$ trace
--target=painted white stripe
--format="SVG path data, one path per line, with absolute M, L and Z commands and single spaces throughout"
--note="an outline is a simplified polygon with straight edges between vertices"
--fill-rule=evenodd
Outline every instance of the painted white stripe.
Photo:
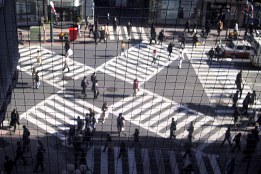
M 170 151 L 169 157 L 170 165 L 172 170 L 172 174 L 179 174 L 179 170 L 176 156 L 174 151 Z
M 104 153 L 101 147 L 101 154 L 100 169 L 100 173 L 103 174 L 108 174 L 108 153 L 106 150 Z
M 148 151 L 148 149 L 141 149 L 141 153 L 143 166 L 143 173 L 146 174 L 151 174 L 150 161 Z
M 220 168 L 219 167 L 215 156 L 208 155 L 208 157 L 210 161 L 211 166 L 213 170 L 213 173 L 217 174 L 221 174 Z
M 122 174 L 123 173 L 122 168 L 122 158 L 118 158 L 118 156 L 120 151 L 119 147 L 114 147 L 114 164 L 115 174 Z
M 134 148 L 129 148 L 128 151 L 128 159 L 129 169 L 129 173 L 133 174 L 137 174 L 136 161 L 135 157 L 135 153 Z

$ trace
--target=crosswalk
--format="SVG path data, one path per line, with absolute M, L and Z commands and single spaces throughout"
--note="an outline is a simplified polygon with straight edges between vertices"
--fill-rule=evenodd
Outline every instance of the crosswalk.
M 190 157 L 183 158 L 184 150 L 180 149 L 169 149 L 135 148 L 127 148 L 124 156 L 118 159 L 120 149 L 116 144 L 109 151 L 103 152 L 103 146 L 94 146 L 87 152 L 86 159 L 88 168 L 94 173 L 100 173 L 104 174 L 113 173 L 118 174 L 127 173 L 138 174 L 136 173 L 145 174 L 152 174 L 156 173 L 167 174 L 177 174 L 181 173 L 184 166 L 191 164 L 193 169 L 194 173 L 202 173 L 200 174 L 210 173 L 221 174 L 222 169 L 222 165 L 219 160 L 219 157 L 212 155 L 207 155 L 203 156 L 200 152 L 193 152 L 191 159 Z
M 39 71 L 39 75 L 40 79 L 41 80 L 47 83 L 60 89 L 66 84 L 69 83 L 64 79 L 74 79 L 74 80 L 82 78 L 84 75 L 88 75 L 94 72 L 94 69 L 81 63 L 74 61 L 71 57 L 69 62 L 70 68 L 70 72 L 68 73 L 63 73 L 62 68 L 63 70 L 64 60 L 64 56 L 58 55 L 56 53 L 42 47 L 36 46 L 29 46 L 27 47 L 23 46 L 19 46 L 19 50 L 20 56 L 18 68 L 19 69 L 29 74 L 30 76 L 32 73 L 32 68 L 35 67 Z M 39 49 L 40 53 L 40 54 L 42 58 L 42 65 L 38 65 L 37 62 L 36 58 L 38 54 L 37 52 Z
M 70 98 L 66 99 L 61 92 L 56 94 L 52 95 L 41 102 L 35 106 L 31 108 L 24 113 L 20 115 L 20 119 L 25 119 L 33 125 L 35 126 L 39 133 L 45 134 L 48 133 L 53 135 L 57 137 L 61 140 L 64 145 L 66 145 L 67 136 L 66 136 L 69 129 L 70 125 L 77 125 L 77 119 L 78 115 L 81 119 L 84 119 L 85 114 L 89 112 L 88 110 L 89 108 L 93 109 L 96 114 L 96 119 L 98 120 L 101 113 L 101 109 L 81 99 L 74 99 Z
M 200 81 L 203 86 L 204 90 L 209 98 L 210 105 L 216 108 L 216 113 L 219 115 L 225 115 L 229 114 L 230 115 L 234 112 L 231 106 L 233 105 L 232 96 L 236 91 L 235 80 L 239 70 L 234 67 L 234 62 L 230 59 L 222 59 L 222 61 L 215 61 L 214 59 L 211 65 L 209 63 L 208 57 L 206 53 L 210 50 L 212 46 L 203 45 L 193 48 L 190 46 L 186 46 L 187 51 L 187 55 L 194 69 L 197 74 Z M 253 89 L 246 81 L 243 77 L 243 90 L 241 99 L 238 100 L 238 106 L 241 107 L 244 99 L 247 93 L 250 92 L 252 93 Z M 261 106 L 260 100 L 257 95 L 257 100 L 253 108 L 260 108 Z M 256 81 L 255 86 L 261 85 Z M 255 92 L 260 92 L 259 90 Z
M 149 28 L 142 27 L 132 26 L 130 37 L 130 38 L 128 37 L 127 28 L 126 26 L 118 26 L 117 29 L 116 33 L 113 32 L 113 26 L 110 26 L 108 27 L 109 33 L 108 39 L 111 40 L 126 40 L 130 39 L 139 40 L 149 40 L 150 38 Z
M 159 72 L 165 68 L 175 60 L 178 58 L 178 51 L 174 48 L 171 58 L 168 57 L 167 45 L 150 45 L 145 41 L 132 47 L 125 51 L 125 53 L 120 53 L 120 55 L 111 59 L 96 69 L 105 73 L 109 75 L 129 83 L 132 84 L 134 79 L 138 79 L 141 85 L 157 74 Z M 151 62 L 153 61 L 152 53 L 155 48 L 158 54 L 158 59 L 155 64 Z
M 205 148 L 207 144 L 218 140 L 225 132 L 226 128 L 220 127 L 220 122 L 209 116 L 203 114 L 197 111 L 190 109 L 186 106 L 175 102 L 151 92 L 146 90 L 141 89 L 138 93 L 136 97 L 129 97 L 125 98 L 118 102 L 117 102 L 110 106 L 113 112 L 116 116 L 120 113 L 122 113 L 126 120 L 133 124 L 134 124 L 158 135 L 167 138 L 170 134 L 169 130 L 172 118 L 176 119 L 177 124 L 176 139 L 182 139 L 187 138 L 188 133 L 187 129 L 192 121 L 194 122 L 194 129 L 195 129 L 193 134 L 194 140 L 203 144 L 201 150 Z

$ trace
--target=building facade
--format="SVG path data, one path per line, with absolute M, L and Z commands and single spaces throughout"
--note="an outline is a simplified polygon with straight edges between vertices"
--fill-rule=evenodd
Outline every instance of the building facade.
M 15 0 L 5 0 L 0 2 L 0 32 L 1 30 L 0 40 L 2 41 L 0 47 L 0 103 L 0 123 L 2 123 L 5 118 L 6 114 L 7 108 L 11 101 L 12 93 L 14 87 L 18 78 L 17 68 L 16 70 L 19 58 L 18 47 L 18 41 L 17 32 L 16 17 Z

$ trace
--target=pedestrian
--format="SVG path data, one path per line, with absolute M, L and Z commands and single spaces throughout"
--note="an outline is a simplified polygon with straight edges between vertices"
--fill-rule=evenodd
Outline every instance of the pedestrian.
M 237 90 L 238 90 L 240 95 L 239 96 L 240 99 L 242 95 L 242 89 L 243 91 L 242 86 L 242 70 L 239 70 L 241 71 L 237 74 L 235 82 Z
M 170 138 L 174 137 L 172 138 L 176 139 L 176 134 L 175 136 L 176 128 L 176 123 L 173 117 L 172 120 L 170 127 Z
M 238 151 L 241 151 L 241 144 L 240 146 L 241 142 L 241 135 L 243 134 L 239 133 L 234 137 L 233 141 L 235 142 L 235 146 L 232 148 L 231 153 L 234 153 L 235 149 L 238 149 Z
M 14 131 L 15 133 L 17 126 L 16 128 L 17 124 L 19 127 L 20 123 L 19 120 L 20 122 L 19 114 L 16 109 L 12 109 L 14 110 L 11 112 L 11 119 L 9 129 L 13 126 L 14 126 Z
M 227 165 L 227 174 L 233 174 L 236 166 L 237 164 L 236 165 L 236 160 L 234 156 Z
M 133 91 L 133 96 L 136 97 L 137 93 L 139 90 L 139 81 L 136 79 L 138 78 L 134 79 L 133 85 L 133 89 L 134 93 Z
M 215 52 L 216 56 L 218 62 L 221 57 L 222 59 L 223 54 L 223 51 L 220 45 L 218 44 L 215 49 Z
M 129 20 L 126 27 L 127 29 L 128 39 L 130 40 L 131 39 L 132 25 Z
M 236 128 L 236 124 L 240 115 L 240 112 L 238 107 L 235 107 L 234 110 L 233 116 L 234 124 L 235 129 Z
M 194 131 L 194 122 L 192 120 L 189 127 L 187 130 L 189 132 L 188 135 L 188 136 L 192 136 L 193 137 L 192 135 Z
M 185 155 L 184 153 L 183 158 L 187 158 L 186 157 L 188 154 L 190 158 L 192 156 L 191 151 L 192 145 L 192 141 L 189 140 L 188 139 L 184 145 L 185 151 Z
M 124 131 L 125 119 L 122 115 L 122 113 L 119 113 L 118 117 L 117 118 L 117 128 L 119 136 L 120 136 L 120 135 L 122 131 L 123 129 Z
M 92 87 L 91 90 L 94 91 L 95 85 L 95 83 L 97 79 L 96 72 L 92 72 L 94 73 L 92 74 L 90 79 L 92 83 Z
M 86 88 L 87 88 L 89 84 L 85 75 L 82 81 L 81 80 L 81 85 L 82 89 L 81 93 L 84 94 L 84 98 L 86 98 L 87 94 L 86 92 Z
M 96 80 L 94 87 L 94 99 L 97 99 L 99 95 L 99 89 L 98 80 Z
M 190 32 L 190 20 L 187 20 L 185 24 L 184 30 L 184 34 L 185 33 L 187 29 L 189 34 Z
M 126 46 L 125 42 L 123 41 L 121 41 L 121 52 L 125 55 L 123 56 L 127 57 L 125 50 Z
M 152 43 L 152 41 L 154 41 L 156 45 L 157 41 L 156 40 L 156 31 L 152 30 L 154 31 L 151 31 L 150 42 L 151 45 Z
M 215 54 L 214 48 L 213 47 L 209 50 L 208 55 L 210 63 L 211 66 L 212 62 L 212 61 Z
M 35 86 L 35 77 L 36 71 L 36 67 L 33 67 L 32 70 L 32 88 L 36 87 Z
M 93 34 L 93 37 L 96 45 L 97 44 L 99 43 L 97 42 L 99 37 L 99 31 L 97 30 L 95 30 Z
M 247 95 L 243 101 L 243 105 L 244 115 L 247 116 L 248 112 L 249 105 L 251 101 L 251 93 L 249 92 L 248 91 Z
M 117 30 L 118 22 L 117 18 L 115 17 L 113 21 L 113 32 L 117 34 Z
M 81 27 L 80 22 L 77 22 L 77 28 L 78 36 L 81 37 Z
M 90 23 L 89 24 L 88 28 L 89 30 L 89 38 L 91 34 L 94 34 L 94 24 Z
M 104 147 L 103 152 L 105 152 L 108 146 L 109 151 L 110 149 L 111 151 L 112 139 L 112 138 L 110 134 L 108 132 L 106 135 L 106 143 Z
M 126 155 L 126 153 L 127 149 L 126 151 L 126 146 L 124 141 L 121 141 L 120 146 L 120 151 L 118 157 L 118 159 L 122 157 L 125 157 Z
M 239 25 L 238 24 L 236 20 L 234 30 L 237 34 L 239 30 Z
M 153 59 L 151 63 L 155 64 L 157 59 L 158 59 L 158 54 L 156 49 L 154 49 L 152 53 L 152 55 Z
M 19 142 L 17 142 L 17 146 L 15 159 L 14 160 L 14 164 L 16 164 L 16 162 L 20 159 L 22 159 L 24 165 L 27 165 L 27 161 L 25 159 L 23 155 L 24 152 L 23 152 L 21 143 Z
M 92 145 L 92 140 L 93 134 L 90 129 L 89 126 L 84 133 L 83 135 L 83 139 L 85 146 L 85 147 L 88 151 L 91 147 Z
M 96 130 L 96 125 L 97 121 L 95 116 L 95 112 L 91 109 L 90 110 L 90 124 L 93 131 L 94 133 Z
M 233 107 L 236 107 L 237 106 L 238 98 L 239 91 L 237 90 L 235 94 L 233 96 L 233 100 L 232 98 L 233 102 Z
M 207 20 L 205 28 L 206 34 L 206 38 L 210 37 L 209 36 L 210 30 L 210 22 L 208 21 Z
M 220 33 L 222 32 L 223 28 L 223 22 L 220 20 L 219 20 L 217 28 L 218 37 L 220 37 Z
M 135 148 L 137 144 L 138 145 L 139 145 L 140 148 L 141 146 L 139 139 L 139 129 L 136 128 L 134 134 L 133 133 L 134 140 L 131 146 L 132 149 L 135 144 Z
M 11 174 L 13 169 L 14 163 L 9 157 L 10 156 L 5 156 L 5 160 L 4 167 L 5 171 L 7 174 Z
M 64 66 L 62 71 L 64 72 L 65 69 L 67 69 L 67 72 L 70 72 L 69 62 L 69 58 L 67 55 L 64 59 Z
M 256 93 L 254 89 L 252 93 L 251 92 L 250 100 L 250 104 L 252 107 L 255 103 L 256 97 Z
M 158 44 L 162 44 L 162 43 L 164 39 L 164 30 L 162 30 L 159 32 L 158 39 Z
M 180 35 L 180 48 L 185 48 L 186 39 L 186 35 L 187 34 L 183 33 Z
M 152 35 L 152 33 L 156 33 L 156 29 L 155 28 L 154 23 L 151 23 L 150 28 L 150 35 Z
M 184 59 L 184 51 L 185 53 L 184 49 L 180 49 L 179 58 L 179 63 L 178 67 L 179 69 L 182 68 L 182 63 Z
M 228 127 L 225 133 L 225 136 L 223 141 L 220 146 L 222 147 L 224 145 L 225 141 L 229 141 L 228 142 L 230 146 L 231 147 L 232 147 L 231 138 L 231 136 L 230 127 Z
M 100 43 L 102 39 L 105 43 L 106 42 L 105 31 L 106 30 L 102 27 L 101 26 L 99 33 L 100 31 L 100 35 L 98 36 L 100 36 L 99 43 Z
M 76 134 L 82 134 L 82 130 L 84 125 L 83 121 L 80 117 L 79 115 L 77 118 L 77 129 Z
M 193 36 L 192 41 L 192 47 L 196 47 L 198 45 L 199 41 L 197 35 L 197 34 L 196 32 Z
M 68 41 L 66 41 L 64 46 L 65 52 L 65 56 L 70 48 L 70 42 Z
M 191 34 L 196 34 L 197 32 L 197 23 L 198 22 L 194 21 L 192 32 Z
M 86 31 L 89 25 L 89 16 L 86 16 L 85 19 L 85 29 Z
M 106 42 L 107 41 L 109 34 L 109 24 L 107 23 L 105 24 L 104 24 L 105 38 Z
M 79 135 L 75 135 L 74 138 L 74 145 L 73 143 L 74 149 L 74 156 L 75 166 L 77 169 L 77 164 L 78 158 L 83 150 L 82 145 L 83 142 L 82 141 L 81 137 Z
M 34 172 L 38 171 L 38 167 L 40 166 L 41 168 L 41 172 L 45 171 L 44 170 L 44 156 L 45 150 L 42 144 L 42 143 L 37 142 L 40 144 L 37 150 L 36 159 L 36 163 L 34 168 Z
M 104 101 L 102 107 L 102 112 L 106 112 L 108 109 L 108 105 L 107 101 Z
M 173 49 L 173 44 L 174 43 L 170 42 L 167 48 L 168 53 L 169 52 L 168 56 L 169 58 L 169 62 L 170 60 Z
M 75 126 L 74 125 L 70 125 L 70 126 L 68 134 L 68 144 L 70 145 L 73 141 L 75 134 Z
M 40 51 L 41 50 L 37 50 L 37 55 L 36 60 L 38 65 L 42 65 L 42 57 Z
M 30 143 L 30 132 L 26 126 L 24 124 L 23 126 L 23 133 L 22 137 L 23 147 L 23 152 L 28 152 L 30 148 L 29 149 Z
M 35 78 L 35 80 L 34 80 L 36 84 L 36 89 L 39 89 L 40 85 L 40 82 L 39 71 L 36 71 Z

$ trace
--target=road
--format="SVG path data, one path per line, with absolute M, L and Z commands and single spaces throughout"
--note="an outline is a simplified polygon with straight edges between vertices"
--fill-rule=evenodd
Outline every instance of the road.
M 231 107 L 232 103 L 230 96 L 236 91 L 234 81 L 242 63 L 236 62 L 226 59 L 215 61 L 210 65 L 206 53 L 212 45 L 211 41 L 205 45 L 201 45 L 193 49 L 190 44 L 186 44 L 186 55 L 181 69 L 178 69 L 179 49 L 175 47 L 170 60 L 168 56 L 167 47 L 168 43 L 149 45 L 147 29 L 138 28 L 143 31 L 142 41 L 138 40 L 141 36 L 138 31 L 132 40 L 127 40 L 124 27 L 122 27 L 118 37 L 111 32 L 109 42 L 96 45 L 88 38 L 70 44 L 75 54 L 70 59 L 70 73 L 62 72 L 64 57 L 63 42 L 57 42 L 53 44 L 46 43 L 40 44 L 36 43 L 24 44 L 19 47 L 21 57 L 18 68 L 21 72 L 18 85 L 15 89 L 13 99 L 13 105 L 18 108 L 22 124 L 26 124 L 32 132 L 32 136 L 44 137 L 48 134 L 57 137 L 57 143 L 68 148 L 67 136 L 69 125 L 76 125 L 76 119 L 78 115 L 83 119 L 89 108 L 94 110 L 98 120 L 101 113 L 101 108 L 104 101 L 108 101 L 109 109 L 105 121 L 97 124 L 96 132 L 94 138 L 94 145 L 87 155 L 88 166 L 96 173 L 110 173 L 109 169 L 115 172 L 152 173 L 159 171 L 178 173 L 184 164 L 192 163 L 196 173 L 222 173 L 224 164 L 223 158 L 227 151 L 221 153 L 214 149 L 223 138 L 227 126 L 233 124 Z M 244 66 L 243 71 L 244 87 L 241 103 L 247 92 L 257 91 L 257 102 L 253 107 L 260 108 L 260 85 L 259 70 Z M 140 129 L 142 148 L 138 151 L 128 148 L 127 160 L 117 160 L 119 140 L 125 140 L 129 146 L 132 141 L 132 135 L 135 128 Z M 95 70 L 99 81 L 100 97 L 94 101 L 92 91 L 88 87 L 86 99 L 80 92 L 80 83 L 83 76 L 87 76 L 88 81 Z M 193 158 L 182 159 L 184 142 L 188 134 L 187 128 L 193 120 L 195 128 L 193 135 Z M 105 135 L 108 131 L 112 134 L 114 142 L 113 155 L 109 155 L 101 151 L 105 141 Z M 32 89 L 31 70 L 34 65 L 40 72 L 41 84 L 40 89 Z M 118 138 L 116 124 L 116 117 L 122 112 L 126 120 L 124 134 Z M 176 140 L 168 140 L 171 117 L 177 121 Z M 137 97 L 133 97 L 132 83 L 136 77 L 139 81 L 140 88 Z M 160 57 L 156 64 L 152 63 L 152 52 L 155 48 L 158 52 Z M 127 41 L 126 57 L 120 50 L 120 40 Z M 42 65 L 38 66 L 36 60 L 37 50 L 40 50 L 43 60 Z M 246 117 L 239 127 L 243 129 L 247 118 Z

